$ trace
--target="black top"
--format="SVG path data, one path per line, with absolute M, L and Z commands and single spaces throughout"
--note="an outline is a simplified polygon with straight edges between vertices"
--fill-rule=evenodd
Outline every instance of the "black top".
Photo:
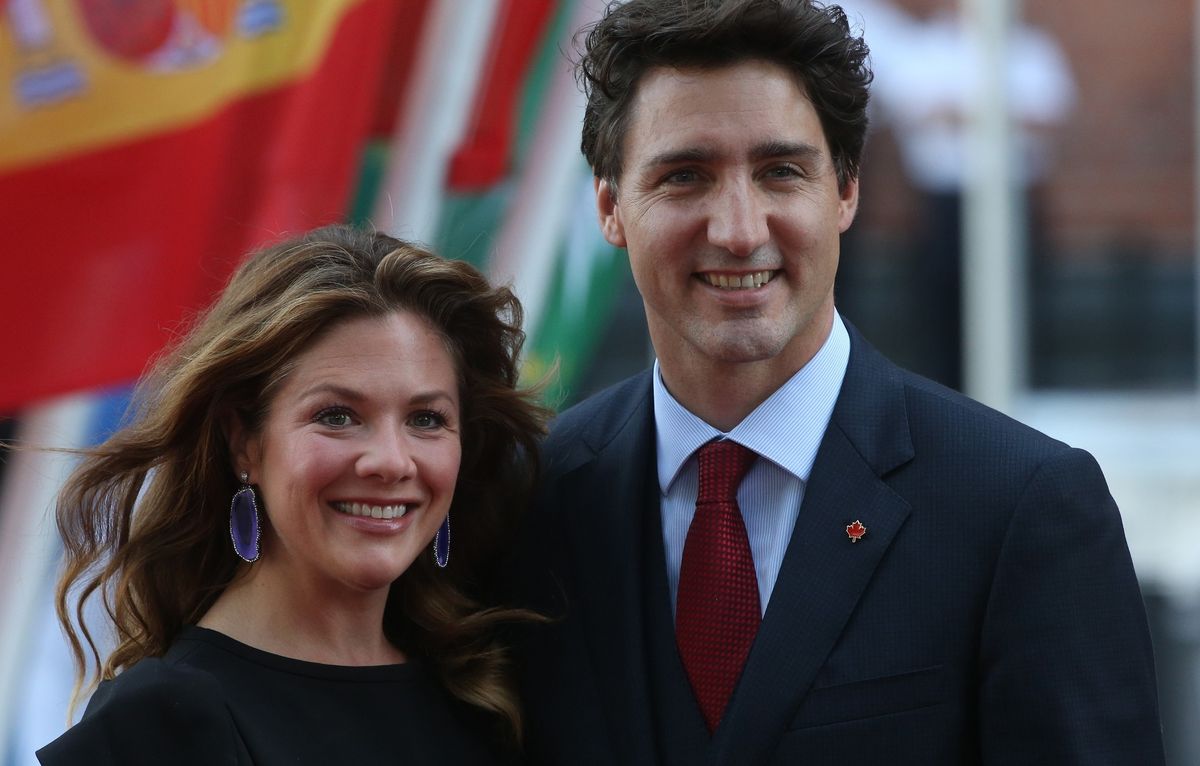
M 258 764 L 490 764 L 498 762 L 486 747 L 477 722 L 445 693 L 430 670 L 420 662 L 372 667 L 331 666 L 286 658 L 249 647 L 222 634 L 198 627 L 186 627 L 163 658 L 146 658 L 113 679 L 101 683 L 78 724 L 37 753 L 42 764 Z

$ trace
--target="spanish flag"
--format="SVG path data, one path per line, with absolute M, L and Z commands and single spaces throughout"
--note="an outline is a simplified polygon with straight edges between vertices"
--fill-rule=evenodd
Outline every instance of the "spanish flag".
M 0 0 L 0 346 L 6 362 L 0 380 L 0 414 L 61 394 L 133 380 L 197 310 L 210 302 L 244 252 L 281 236 L 346 218 L 364 144 L 394 116 L 430 0 Z

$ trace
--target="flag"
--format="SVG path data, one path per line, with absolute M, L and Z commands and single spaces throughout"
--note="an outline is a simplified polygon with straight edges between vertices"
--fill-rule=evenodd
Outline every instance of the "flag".
M 360 152 L 375 123 L 384 76 L 415 47 L 397 44 L 398 35 L 417 39 L 424 0 L 290 0 L 5 0 L 0 32 L 0 220 L 3 224 L 0 342 L 8 361 L 0 382 L 0 412 L 61 393 L 133 380 L 197 310 L 209 303 L 246 251 L 284 235 L 342 219 L 351 200 Z
M 524 379 L 535 383 L 551 368 L 557 368 L 551 404 L 569 399 L 611 313 L 619 285 L 630 277 L 625 256 L 604 241 L 597 226 L 592 197 L 592 176 L 578 149 L 584 103 L 567 56 L 575 30 L 599 17 L 603 5 L 596 0 L 480 0 L 472 4 L 470 29 L 434 12 L 414 73 L 414 79 L 369 220 L 380 229 L 429 242 L 442 254 L 472 261 L 499 282 L 510 283 L 525 307 L 528 338 L 524 363 Z M 447 78 L 442 62 L 464 48 L 475 51 L 475 61 L 458 60 L 464 75 Z

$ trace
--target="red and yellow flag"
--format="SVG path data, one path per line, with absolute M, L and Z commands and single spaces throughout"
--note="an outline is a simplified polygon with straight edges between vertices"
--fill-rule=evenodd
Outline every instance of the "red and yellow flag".
M 380 101 L 386 97 L 385 112 L 394 112 L 398 95 L 394 73 L 406 71 L 429 0 L 0 0 L 0 350 L 6 360 L 0 379 L 0 413 L 63 392 L 135 379 L 191 313 L 209 302 L 243 253 L 280 235 L 344 218 L 365 139 L 379 126 Z

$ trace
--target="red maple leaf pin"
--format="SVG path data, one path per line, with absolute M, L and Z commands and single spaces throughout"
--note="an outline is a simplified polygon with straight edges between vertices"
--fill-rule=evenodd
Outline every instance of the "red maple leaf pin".
M 854 522 L 846 526 L 846 531 L 852 543 L 856 543 L 867 533 L 867 528 L 859 520 L 855 520 Z

